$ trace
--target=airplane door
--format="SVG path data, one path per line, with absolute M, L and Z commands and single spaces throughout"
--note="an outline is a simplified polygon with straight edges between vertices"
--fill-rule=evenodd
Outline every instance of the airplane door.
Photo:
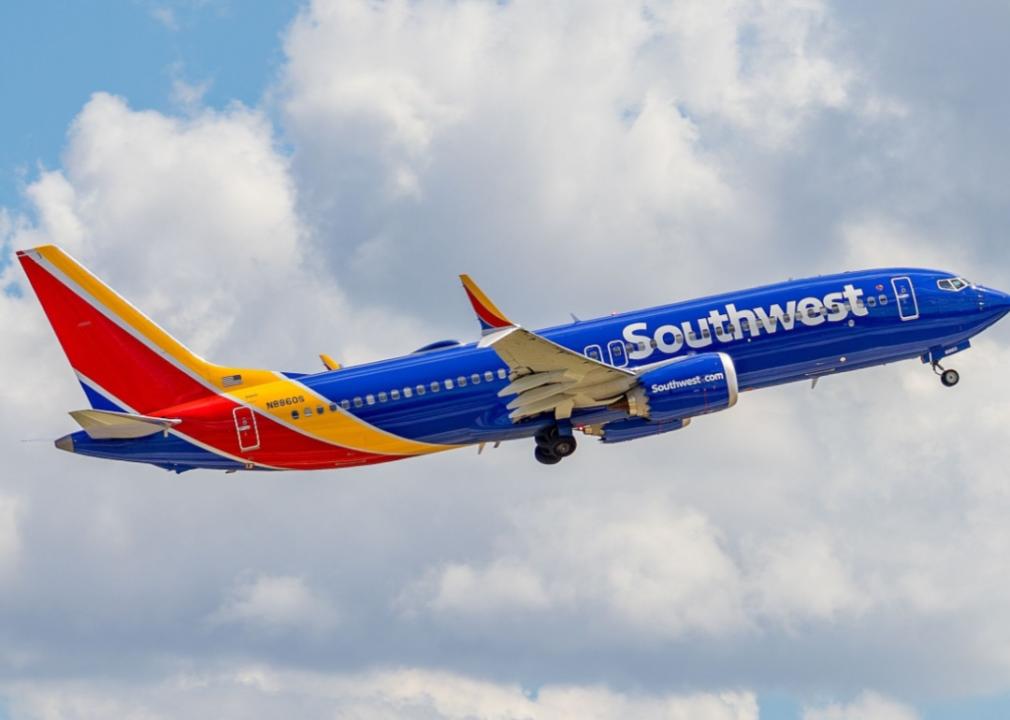
M 256 422 L 255 415 L 252 410 L 246 407 L 238 407 L 233 410 L 233 414 L 238 440 L 239 447 L 241 451 L 251 451 L 259 448 L 260 442 Z
M 919 318 L 919 311 L 913 285 L 909 277 L 898 277 L 892 278 L 891 283 L 894 290 L 900 318 L 903 322 Z
M 624 342 L 620 340 L 610 341 L 608 345 L 608 349 L 612 366 L 622 367 L 627 365 L 628 361 Z

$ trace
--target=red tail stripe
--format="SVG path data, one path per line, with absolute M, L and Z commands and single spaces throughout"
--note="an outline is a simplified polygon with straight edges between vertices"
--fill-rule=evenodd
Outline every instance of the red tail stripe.
M 242 453 L 231 411 L 239 404 L 209 390 L 113 322 L 29 257 L 21 256 L 22 265 L 74 369 L 99 385 L 101 390 L 127 404 L 132 410 L 144 414 L 156 414 L 161 409 L 206 399 L 205 411 L 183 421 L 177 431 L 215 450 L 272 467 L 313 468 L 367 464 L 397 459 L 401 456 L 371 454 L 334 445 L 303 435 L 262 414 L 255 414 L 261 440 L 259 450 Z

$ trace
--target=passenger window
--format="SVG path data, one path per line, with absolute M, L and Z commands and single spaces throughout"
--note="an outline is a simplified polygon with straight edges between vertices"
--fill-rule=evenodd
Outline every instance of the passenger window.
M 494 373 L 491 371 L 485 371 L 484 376 L 485 381 L 488 382 L 492 382 L 494 379 Z
M 382 391 L 378 393 L 378 401 L 382 403 L 385 403 L 388 399 L 387 393 L 383 391 Z
M 481 378 L 479 374 L 477 373 L 473 373 L 475 374 L 472 374 L 470 379 L 472 384 L 478 384 L 481 382 Z
M 392 389 L 390 392 L 390 398 L 395 401 L 400 399 L 400 391 L 397 389 Z
M 876 306 L 877 302 L 876 298 L 873 296 L 871 296 L 867 298 L 866 302 L 867 306 L 872 308 Z
M 355 397 L 353 400 L 354 407 L 357 408 L 361 408 L 363 404 L 362 398 L 360 397 Z
M 600 346 L 593 344 L 585 347 L 584 352 L 585 355 L 590 358 L 598 361 L 602 361 L 602 350 Z
M 418 396 L 422 396 L 425 394 L 426 390 L 425 386 L 422 384 L 420 384 L 416 386 L 416 392 Z
M 297 420 L 299 419 L 299 413 L 297 410 L 293 410 L 292 409 L 291 414 L 292 419 Z
M 403 397 L 408 399 L 412 397 L 413 393 L 411 388 L 409 386 L 403 388 Z
M 375 403 L 375 398 L 373 394 L 368 394 L 365 396 L 365 400 L 367 404 L 368 405 L 374 405 Z
M 465 387 L 467 383 L 467 379 L 463 376 L 459 376 L 456 380 L 456 383 L 458 387 Z
M 888 301 L 888 300 L 887 296 L 883 294 L 879 296 L 879 304 L 882 306 L 887 305 Z
M 329 407 L 330 411 L 332 412 L 336 412 L 337 410 L 337 406 L 335 403 L 331 403 Z
M 430 384 L 430 390 L 434 393 L 435 393 L 439 392 L 441 388 L 439 383 L 436 381 L 432 381 Z
M 307 407 L 305 408 L 304 409 L 304 417 L 308 418 L 312 416 L 312 409 L 308 407 Z
M 500 368 L 497 372 L 497 377 L 502 380 L 506 379 L 508 376 L 508 374 L 506 370 L 502 368 Z
M 316 410 L 317 414 L 321 415 L 325 413 L 325 408 L 322 406 L 318 406 Z
M 454 385 L 453 381 L 450 379 L 446 379 L 444 382 L 444 386 L 446 390 L 450 390 L 453 389 Z
M 349 410 L 350 408 L 350 403 L 351 402 L 346 399 L 340 401 L 340 406 L 345 410 Z

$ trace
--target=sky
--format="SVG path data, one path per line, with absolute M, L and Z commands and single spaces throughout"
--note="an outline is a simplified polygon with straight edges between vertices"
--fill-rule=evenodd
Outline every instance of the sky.
M 915 361 L 747 394 L 732 410 L 697 420 L 685 431 L 608 448 L 585 439 L 575 456 L 552 468 L 535 463 L 529 442 L 478 453 L 473 448 L 371 468 L 299 474 L 182 474 L 58 453 L 50 441 L 75 429 L 67 414 L 86 402 L 19 268 L 10 262 L 15 248 L 57 242 L 201 355 L 225 364 L 312 372 L 322 351 L 348 364 L 405 353 L 439 338 L 475 339 L 478 330 L 455 275 L 468 271 L 508 315 L 533 328 L 790 278 L 889 264 L 938 267 L 1010 290 L 1010 156 L 1005 3 L 651 0 L 370 1 L 363 0 L 7 3 L 0 10 L 0 324 L 4 385 L 0 423 L 0 718 L 217 717 L 485 718 L 690 718 L 694 720 L 940 720 L 1010 715 L 1010 482 L 1008 468 L 1010 325 L 994 327 L 953 361 L 963 381 L 947 390 Z

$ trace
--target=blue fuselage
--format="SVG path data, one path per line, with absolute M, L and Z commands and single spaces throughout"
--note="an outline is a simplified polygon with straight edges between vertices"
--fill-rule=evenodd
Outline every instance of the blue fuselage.
M 743 391 L 935 353 L 937 360 L 946 352 L 964 349 L 969 338 L 998 320 L 1010 309 L 1004 294 L 972 286 L 957 292 L 939 290 L 937 280 L 950 277 L 950 273 L 912 269 L 892 269 L 849 273 L 788 282 L 549 328 L 537 332 L 558 344 L 615 365 L 635 368 L 679 355 L 719 350 L 732 356 Z M 531 436 L 551 418 L 534 419 L 515 425 L 508 419 L 507 400 L 496 395 L 508 381 L 503 375 L 505 367 L 494 351 L 469 344 L 300 378 L 305 384 L 337 402 L 350 400 L 350 410 L 369 422 L 397 434 L 427 441 L 460 444 Z M 724 320 L 720 333 L 711 313 L 726 315 L 728 305 L 740 310 L 794 307 L 789 329 L 780 320 L 774 332 L 738 317 L 741 333 Z M 842 320 L 830 320 L 825 310 L 820 317 L 795 318 L 799 304 L 808 297 L 822 301 L 836 293 L 850 306 Z M 572 423 L 601 423 L 623 415 L 607 409 L 577 410 Z M 654 335 L 663 327 L 679 328 L 685 342 L 670 353 Z M 843 297 L 846 285 L 861 291 L 855 307 Z M 438 382 L 439 392 L 417 396 L 417 385 L 429 387 Z M 402 388 L 415 388 L 412 398 L 404 399 Z M 672 331 L 666 334 L 667 349 L 675 345 Z M 631 339 L 650 337 L 649 348 Z M 387 399 L 394 388 L 399 390 L 399 400 Z M 445 380 L 452 380 L 453 389 L 445 390 Z M 362 398 L 362 407 L 355 407 L 354 398 Z
M 964 283 L 951 287 L 951 273 L 918 269 L 894 268 L 841 274 L 787 282 L 544 329 L 537 334 L 574 351 L 615 366 L 635 370 L 680 356 L 719 351 L 732 357 L 741 392 L 911 358 L 935 362 L 968 347 L 969 339 L 1002 317 L 1010 308 L 1010 297 L 998 291 Z M 398 358 L 311 375 L 288 375 L 329 402 L 331 412 L 339 407 L 370 425 L 401 438 L 454 446 L 534 436 L 556 422 L 550 413 L 515 422 L 509 418 L 508 397 L 499 397 L 499 391 L 510 383 L 508 369 L 496 352 L 472 343 L 422 351 Z M 240 468 L 243 464 L 216 455 L 167 434 L 111 446 L 74 433 L 77 452 L 154 463 L 179 470 L 194 467 Z M 629 418 L 625 408 L 614 405 L 576 409 L 569 420 L 574 427 L 604 424 Z M 325 401 L 316 410 L 328 411 Z

